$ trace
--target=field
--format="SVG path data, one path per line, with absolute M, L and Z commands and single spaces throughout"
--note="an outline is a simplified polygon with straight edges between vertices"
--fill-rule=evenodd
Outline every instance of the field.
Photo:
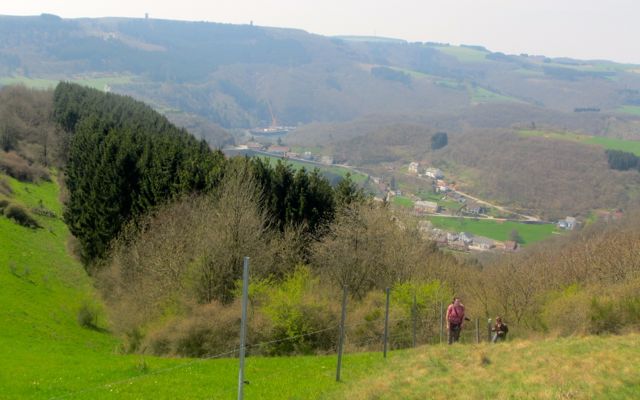
M 59 188 L 57 183 L 25 184 L 1 175 L 12 187 L 13 195 L 1 197 L 28 208 L 43 206 L 56 213 L 58 217 L 36 217 L 43 228 L 35 230 L 20 226 L 0 215 L 0 325 L 2 329 L 0 340 L 0 399 L 46 399 L 149 398 L 227 399 L 236 396 L 238 361 L 232 358 L 213 360 L 173 359 L 119 354 L 120 342 L 108 332 L 105 317 L 90 280 L 79 263 L 67 254 L 68 230 L 59 217 L 62 210 L 58 200 Z M 250 382 L 245 391 L 248 398 L 318 398 L 321 394 L 341 389 L 335 382 L 336 356 L 318 357 L 270 358 L 248 358 L 246 377 Z M 345 355 L 343 376 L 346 381 L 364 376 L 383 362 L 379 354 L 364 354 Z M 78 311 L 86 305 L 99 315 L 96 329 L 82 328 L 77 321 Z
M 517 231 L 522 239 L 524 245 L 543 240 L 551 236 L 555 230 L 555 226 L 551 224 L 528 224 L 510 221 L 499 221 L 487 219 L 479 219 L 431 216 L 433 217 L 428 217 L 435 227 L 454 232 L 467 232 L 475 235 L 487 237 L 495 240 L 502 241 L 509 240 L 510 234 L 513 230 Z
M 619 108 L 618 111 L 629 114 L 638 115 L 640 115 L 640 106 L 636 106 L 626 105 Z
M 618 139 L 605 137 L 582 135 L 571 133 L 566 133 L 531 130 L 522 130 L 517 133 L 524 137 L 542 137 L 550 139 L 569 141 L 589 145 L 599 146 L 605 149 L 620 150 L 630 152 L 640 156 L 640 141 Z
M 455 46 L 438 46 L 437 50 L 446 54 L 457 58 L 461 62 L 487 62 L 486 55 L 489 54 L 488 52 L 475 49 L 469 47 Z
M 28 208 L 44 207 L 56 213 L 57 217 L 36 217 L 43 228 L 35 230 L 21 227 L 4 217 L 0 217 L 0 324 L 0 399 L 227 399 L 236 397 L 238 360 L 234 358 L 207 359 L 167 358 L 121 354 L 119 340 L 111 335 L 90 279 L 81 266 L 67 251 L 68 230 L 59 217 L 62 210 L 58 199 L 60 192 L 57 183 L 24 184 L 0 175 L 11 186 L 13 193 L 2 197 Z M 317 356 L 267 358 L 250 356 L 246 361 L 245 399 L 355 399 L 500 398 L 632 398 L 640 389 L 640 336 L 633 334 L 627 336 L 554 339 L 533 342 L 518 340 L 494 346 L 487 345 L 425 346 L 410 350 L 391 351 L 385 361 L 380 352 L 347 354 L 343 358 L 342 381 L 335 383 L 336 354 Z M 78 311 L 87 305 L 98 314 L 97 329 L 82 328 L 77 321 Z M 226 357 L 236 354 L 234 349 Z
M 640 336 L 635 334 L 621 337 L 595 337 L 543 340 L 534 342 L 516 341 L 492 345 L 487 344 L 445 347 L 441 346 L 420 348 L 402 357 L 394 358 L 381 370 L 366 379 L 347 384 L 347 389 L 339 395 L 352 400 L 379 399 L 580 399 L 626 399 L 637 398 L 640 391 Z
M 353 181 L 360 184 L 366 181 L 367 175 L 359 173 L 344 167 L 324 165 L 320 165 L 313 163 L 308 163 L 301 161 L 286 159 L 274 156 L 267 156 L 260 154 L 258 157 L 266 159 L 271 163 L 275 163 L 279 160 L 283 160 L 295 170 L 303 168 L 309 171 L 318 168 L 322 172 L 327 172 L 331 174 L 343 177 L 349 172 Z

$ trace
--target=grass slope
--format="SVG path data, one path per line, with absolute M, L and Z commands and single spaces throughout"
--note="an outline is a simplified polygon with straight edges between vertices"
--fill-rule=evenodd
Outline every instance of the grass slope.
M 236 397 L 238 360 L 232 358 L 211 360 L 175 359 L 118 354 L 119 341 L 105 331 L 80 328 L 76 320 L 77 312 L 84 302 L 97 303 L 90 280 L 79 263 L 67 254 L 68 229 L 60 219 L 59 188 L 56 183 L 25 184 L 6 178 L 15 193 L 8 199 L 30 208 L 41 205 L 55 212 L 58 218 L 37 217 L 43 229 L 33 230 L 21 227 L 0 216 L 0 399 L 227 399 Z M 335 383 L 336 356 L 264 358 L 251 356 L 247 359 L 245 399 L 390 398 L 451 398 L 556 398 L 568 395 L 581 398 L 630 398 L 640 390 L 638 334 L 624 337 L 575 339 L 539 342 L 516 342 L 494 347 L 465 345 L 449 348 L 442 346 L 423 347 L 412 351 L 393 351 L 385 361 L 379 353 L 346 354 L 343 360 L 342 383 Z M 482 353 L 491 361 L 488 365 L 480 362 Z M 452 393 L 451 382 L 459 382 L 460 386 Z
M 99 308 L 90 279 L 77 261 L 67 254 L 68 229 L 60 218 L 62 210 L 59 200 L 59 186 L 55 183 L 25 184 L 1 175 L 11 185 L 13 193 L 8 199 L 29 209 L 41 205 L 57 213 L 57 218 L 36 217 L 44 228 L 35 230 L 22 227 L 4 217 L 0 217 L 0 399 L 100 399 L 104 398 L 211 399 L 226 399 L 236 397 L 238 363 L 237 359 L 202 360 L 161 358 L 119 354 L 119 341 L 104 330 L 93 330 L 80 327 L 77 321 L 78 310 L 85 302 Z M 289 399 L 319 398 L 325 393 L 341 389 L 335 382 L 336 356 L 318 357 L 264 358 L 248 358 L 246 376 L 250 383 L 245 390 L 246 398 Z M 362 377 L 383 362 L 379 354 L 345 355 L 343 375 L 345 380 Z M 99 325 L 106 326 L 101 319 Z
M 533 342 L 517 341 L 492 345 L 488 344 L 446 347 L 442 346 L 420 348 L 404 357 L 392 359 L 381 371 L 361 381 L 349 383 L 347 389 L 334 398 L 345 398 L 357 400 L 372 399 L 596 399 L 626 399 L 637 398 L 640 390 L 640 335 L 633 334 L 620 337 L 594 337 L 545 340 Z
M 599 146 L 605 149 L 620 150 L 634 153 L 635 155 L 640 156 L 640 141 L 619 139 L 596 136 L 581 135 L 567 132 L 567 133 L 533 130 L 522 130 L 517 133 L 524 137 L 543 137 L 547 139 L 569 141 L 589 145 Z

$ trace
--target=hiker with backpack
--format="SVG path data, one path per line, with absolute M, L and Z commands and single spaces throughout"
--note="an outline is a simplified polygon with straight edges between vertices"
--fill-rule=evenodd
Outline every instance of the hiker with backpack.
M 465 309 L 459 298 L 455 297 L 452 303 L 448 306 L 446 314 L 446 319 L 448 335 L 448 344 L 450 345 L 454 342 L 458 342 L 465 318 Z
M 496 343 L 499 341 L 504 341 L 506 340 L 506 336 L 508 332 L 508 328 L 507 324 L 503 322 L 501 317 L 497 316 L 495 320 L 495 323 L 492 329 L 493 333 L 494 332 L 492 340 L 492 343 Z

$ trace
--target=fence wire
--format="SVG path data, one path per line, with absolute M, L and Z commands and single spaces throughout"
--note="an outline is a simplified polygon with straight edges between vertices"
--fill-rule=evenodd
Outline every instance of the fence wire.
M 420 316 L 411 316 L 403 318 L 396 318 L 388 320 L 390 330 L 387 339 L 389 350 L 396 350 L 413 347 L 413 337 L 416 336 L 416 346 L 427 344 L 447 343 L 447 334 L 446 330 L 441 334 L 440 305 L 436 304 L 435 313 L 428 318 Z M 148 377 L 172 372 L 214 359 L 236 356 L 239 352 L 239 346 L 225 351 L 197 358 L 190 362 L 159 369 L 124 379 L 99 384 L 89 388 L 49 398 L 49 400 L 60 400 L 105 389 L 108 389 Z M 364 325 L 369 325 L 382 330 L 384 326 L 384 319 L 374 321 L 367 321 L 349 324 L 345 324 L 346 335 L 345 340 L 345 348 L 350 349 L 362 349 L 369 350 L 375 344 L 383 347 L 384 341 L 384 335 L 380 333 L 360 338 L 356 341 L 349 340 L 349 331 Z M 338 332 L 341 325 L 337 323 L 329 327 L 289 337 L 245 345 L 245 350 L 261 349 L 270 345 L 296 341 L 304 338 L 334 330 Z M 471 330 L 467 324 L 460 334 L 460 343 L 475 343 L 477 335 L 475 328 Z M 479 336 L 481 341 L 487 341 L 487 327 L 480 324 Z M 423 328 L 420 333 L 414 331 L 414 326 Z M 399 323 L 407 323 L 400 328 L 401 332 L 397 332 Z M 328 354 L 337 354 L 337 346 L 333 352 Z M 224 392 L 231 392 L 231 389 Z

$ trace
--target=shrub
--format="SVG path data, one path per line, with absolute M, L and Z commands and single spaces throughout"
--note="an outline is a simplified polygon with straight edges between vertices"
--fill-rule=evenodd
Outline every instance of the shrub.
M 161 327 L 150 332 L 142 344 L 142 349 L 156 355 L 175 355 L 193 357 L 206 357 L 219 354 L 223 354 L 238 348 L 239 344 L 240 320 L 240 302 L 235 302 L 227 306 L 216 302 L 204 305 L 196 305 L 188 312 L 189 316 L 177 316 Z M 256 343 L 266 340 L 270 329 L 259 315 L 252 315 L 249 320 L 247 336 L 247 343 Z
M 96 307 L 86 302 L 81 305 L 77 315 L 77 320 L 80 326 L 90 329 L 98 329 L 98 311 Z
M 597 334 L 618 333 L 622 324 L 621 317 L 615 306 L 614 302 L 608 299 L 600 299 L 593 297 L 590 305 L 589 314 L 589 332 L 593 334 Z
M 549 293 L 548 295 L 549 299 L 543 307 L 542 314 L 542 324 L 543 330 L 552 332 L 561 336 L 567 336 L 578 333 L 588 333 L 589 294 L 578 286 L 574 284 L 569 286 L 562 290 Z
M 35 219 L 22 207 L 18 205 L 9 205 L 5 211 L 5 216 L 16 221 L 20 225 L 31 228 L 39 228 L 41 227 Z
M 50 177 L 45 168 L 29 164 L 29 162 L 14 152 L 3 153 L 3 151 L 0 155 L 0 171 L 3 171 L 15 179 L 25 182 L 36 182 L 41 179 L 49 181 Z
M 0 199 L 0 214 L 1 214 L 5 211 L 3 210 L 9 206 L 9 204 L 10 204 L 8 200 L 4 199 Z
M 308 267 L 299 267 L 291 275 L 278 285 L 264 286 L 266 293 L 265 300 L 257 309 L 263 313 L 272 327 L 271 340 L 278 340 L 264 348 L 263 352 L 271 355 L 294 354 L 308 354 L 318 351 L 326 351 L 335 347 L 337 329 L 327 329 L 337 325 L 339 309 L 337 302 L 330 302 L 322 296 L 328 292 L 321 288 L 318 279 L 314 277 Z M 340 299 L 336 294 L 335 299 Z
M 2 194 L 6 196 L 10 196 L 13 194 L 13 190 L 10 184 L 6 179 L 2 178 L 0 180 L 0 194 Z

